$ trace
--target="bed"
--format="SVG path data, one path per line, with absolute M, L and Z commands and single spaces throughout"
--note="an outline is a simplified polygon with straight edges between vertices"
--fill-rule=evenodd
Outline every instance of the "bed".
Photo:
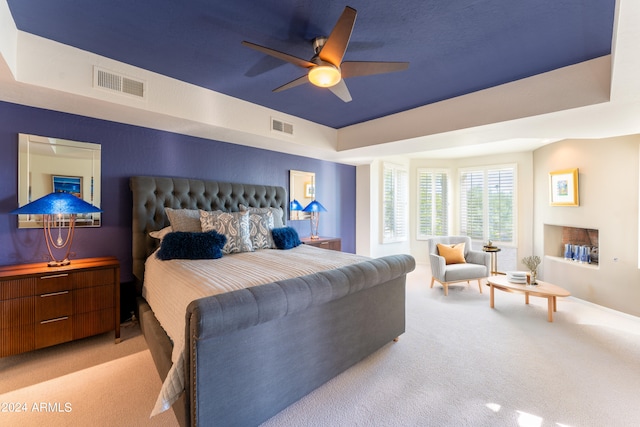
M 284 225 L 288 201 L 285 189 L 281 187 L 166 177 L 136 176 L 129 181 L 133 197 L 132 240 L 133 271 L 136 281 L 138 319 L 160 376 L 167 383 L 172 366 L 179 369 L 183 382 L 180 396 L 172 407 L 181 426 L 216 425 L 258 425 L 404 333 L 405 327 L 405 275 L 415 268 L 415 261 L 410 255 L 396 255 L 372 259 L 315 248 L 300 247 L 299 252 L 320 251 L 335 258 L 354 257 L 345 265 L 220 294 L 197 298 L 189 303 L 184 314 L 184 358 L 180 366 L 171 361 L 174 344 L 143 294 L 146 261 L 157 249 L 159 240 L 150 236 L 150 232 L 164 229 L 170 224 L 164 208 L 236 212 L 243 206 L 280 208 Z M 281 257 L 287 256 L 286 251 L 265 248 Z

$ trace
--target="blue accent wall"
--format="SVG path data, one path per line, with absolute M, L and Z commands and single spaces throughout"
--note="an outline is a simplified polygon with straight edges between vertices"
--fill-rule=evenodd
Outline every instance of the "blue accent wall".
M 355 252 L 355 167 L 347 165 L 324 161 L 146 128 L 8 103 L 0 102 L 0 259 L 2 265 L 42 261 L 46 250 L 41 229 L 17 229 L 17 217 L 8 213 L 17 207 L 17 183 L 18 133 L 25 133 L 102 144 L 102 226 L 98 228 L 80 228 L 76 230 L 72 249 L 77 258 L 114 255 L 121 262 L 121 281 L 126 282 L 132 280 L 131 243 L 131 216 L 132 204 L 128 177 L 135 175 L 156 175 L 282 186 L 289 190 L 289 169 L 316 172 L 317 199 L 329 210 L 321 215 L 320 230 L 321 235 L 342 237 L 342 251 Z M 290 225 L 297 229 L 301 237 L 309 235 L 310 226 L 308 221 L 289 221 Z

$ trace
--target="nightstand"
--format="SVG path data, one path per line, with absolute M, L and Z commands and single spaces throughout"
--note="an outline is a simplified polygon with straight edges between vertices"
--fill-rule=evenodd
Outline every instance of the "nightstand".
M 341 238 L 324 237 L 320 237 L 317 239 L 312 239 L 309 237 L 305 237 L 300 239 L 304 244 L 308 245 L 336 251 L 341 251 Z
M 114 330 L 116 343 L 120 341 L 120 269 L 118 260 L 114 257 L 74 259 L 70 265 L 59 267 L 48 267 L 46 263 L 0 266 L 0 357 L 21 353 Z

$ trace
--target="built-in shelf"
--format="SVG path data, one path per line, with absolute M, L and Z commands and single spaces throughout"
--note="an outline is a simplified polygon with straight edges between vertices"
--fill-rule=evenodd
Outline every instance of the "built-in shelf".
M 591 228 L 586 228 L 558 225 L 544 224 L 544 255 L 548 257 L 554 258 L 568 263 L 585 266 L 597 266 L 599 259 L 599 230 Z M 596 249 L 591 252 L 592 256 L 592 263 L 582 263 L 565 259 L 564 254 L 565 244 L 586 246 Z
M 595 270 L 599 269 L 599 264 L 587 263 L 582 263 L 571 260 L 566 259 L 562 257 L 552 256 L 546 255 L 545 257 L 546 259 L 578 267 L 595 269 Z

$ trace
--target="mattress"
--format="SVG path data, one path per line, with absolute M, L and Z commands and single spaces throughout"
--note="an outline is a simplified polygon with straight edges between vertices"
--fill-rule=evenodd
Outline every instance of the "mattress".
M 153 254 L 146 260 L 143 295 L 151 307 L 156 317 L 173 342 L 172 366 L 164 382 L 151 416 L 170 408 L 184 390 L 184 375 L 185 313 L 190 301 L 209 296 L 337 268 L 367 260 L 365 256 L 327 250 L 306 245 L 302 245 L 289 250 L 265 249 L 259 251 L 230 254 L 214 260 L 179 260 L 161 261 Z

